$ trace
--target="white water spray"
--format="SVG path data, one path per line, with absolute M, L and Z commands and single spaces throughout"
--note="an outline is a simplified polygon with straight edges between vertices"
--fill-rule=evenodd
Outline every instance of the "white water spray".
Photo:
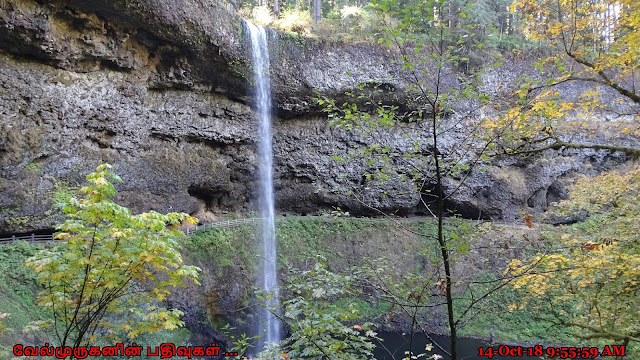
M 273 187 L 273 167 L 271 121 L 271 102 L 268 47 L 265 28 L 246 22 L 246 26 L 249 30 L 251 40 L 255 79 L 256 102 L 258 107 L 259 129 L 260 185 L 260 211 L 264 219 L 262 224 L 263 262 L 263 276 L 261 285 L 268 295 L 265 308 L 261 310 L 258 333 L 263 336 L 257 346 L 258 351 L 262 350 L 268 343 L 278 343 L 281 339 L 279 321 L 269 312 L 268 308 L 276 309 L 279 304 L 279 296 L 277 286 L 276 265 L 275 218 Z

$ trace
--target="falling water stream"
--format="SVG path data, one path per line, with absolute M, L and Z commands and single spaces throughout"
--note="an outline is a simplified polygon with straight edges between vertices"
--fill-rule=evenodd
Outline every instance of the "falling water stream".
M 273 167 L 271 121 L 271 105 L 269 61 L 266 32 L 263 27 L 246 22 L 246 27 L 249 31 L 251 40 L 255 79 L 255 88 L 259 129 L 258 133 L 259 137 L 260 179 L 260 211 L 263 218 L 262 229 L 263 258 L 261 286 L 269 296 L 266 296 L 266 307 L 260 310 L 260 316 L 258 322 L 258 334 L 262 335 L 261 341 L 257 345 L 258 350 L 262 350 L 266 344 L 279 342 L 281 338 L 279 321 L 269 312 L 268 308 L 275 309 L 279 306 L 279 296 L 277 287 L 276 266 L 276 256 L 273 183 Z

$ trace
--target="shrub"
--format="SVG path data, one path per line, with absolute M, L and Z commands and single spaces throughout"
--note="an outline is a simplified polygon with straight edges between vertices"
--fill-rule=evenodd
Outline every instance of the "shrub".
M 311 27 L 312 21 L 311 14 L 307 11 L 291 10 L 287 10 L 282 13 L 281 18 L 276 21 L 275 24 L 278 29 L 291 32 L 294 32 L 300 35 L 308 36 L 311 32 Z

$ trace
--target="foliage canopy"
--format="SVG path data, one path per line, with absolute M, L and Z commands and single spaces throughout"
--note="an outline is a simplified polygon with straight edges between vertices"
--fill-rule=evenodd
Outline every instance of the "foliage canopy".
M 198 267 L 183 265 L 176 240 L 182 233 L 175 228 L 182 220 L 196 221 L 185 213 L 171 213 L 164 215 L 154 211 L 133 216 L 128 208 L 115 204 L 112 199 L 117 192 L 111 182 L 120 182 L 111 165 L 103 164 L 86 177 L 90 185 L 79 189 L 84 196 L 80 199 L 73 197 L 60 204 L 67 218 L 65 222 L 57 226 L 56 239 L 61 240 L 54 248 L 41 250 L 24 264 L 36 271 L 38 281 L 44 288 L 39 297 L 39 304 L 51 312 L 53 319 L 51 324 L 61 344 L 78 346 L 94 343 L 97 339 L 122 331 L 132 338 L 143 333 L 150 333 L 163 329 L 172 329 L 183 325 L 179 318 L 182 312 L 176 309 L 165 309 L 159 305 L 171 292 L 170 288 L 179 285 L 184 286 L 183 281 L 188 278 L 197 283 Z
M 373 355 L 374 344 L 371 340 L 378 339 L 370 324 L 357 324 L 360 314 L 353 304 L 341 308 L 332 303 L 337 299 L 354 294 L 355 290 L 352 286 L 356 278 L 351 275 L 341 275 L 330 272 L 322 262 L 318 262 L 311 270 L 301 271 L 290 268 L 291 277 L 286 289 L 293 297 L 283 303 L 284 312 L 283 318 L 290 328 L 293 335 L 283 342 L 283 348 L 291 359 L 307 358 L 320 359 L 370 359 Z M 349 327 L 349 323 L 356 324 Z
M 500 142 L 506 152 L 513 155 L 532 154 L 551 149 L 555 150 L 591 148 L 622 152 L 634 158 L 640 157 L 640 148 L 618 140 L 622 136 L 634 135 L 640 137 L 640 99 L 637 73 L 640 68 L 640 38 L 638 30 L 640 23 L 640 3 L 632 0 L 561 1 L 551 0 L 516 0 L 511 7 L 524 17 L 523 30 L 531 40 L 537 41 L 547 54 L 534 63 L 540 73 L 523 80 L 515 93 L 515 99 L 495 121 L 492 126 L 503 126 L 508 124 L 510 132 Z M 616 133 L 605 140 L 593 140 L 611 132 Z
M 562 213 L 587 212 L 591 217 L 589 221 L 575 228 L 575 232 L 564 234 L 554 250 L 534 257 L 525 262 L 513 259 L 506 270 L 516 276 L 535 267 L 534 273 L 516 278 L 513 284 L 523 294 L 523 303 L 512 305 L 512 309 L 525 306 L 530 302 L 536 303 L 547 321 L 576 329 L 576 336 L 587 339 L 598 338 L 627 342 L 631 341 L 640 342 L 640 319 L 637 312 L 640 307 L 640 197 L 640 167 L 636 166 L 633 170 L 626 173 L 611 172 L 594 178 L 585 178 L 573 185 L 570 199 L 561 203 L 558 210 Z M 562 308 L 567 304 L 572 304 L 578 311 L 567 312 Z
M 579 149 L 589 148 L 624 153 L 632 159 L 639 159 L 640 153 L 633 136 L 640 136 L 640 97 L 637 90 L 636 72 L 640 67 L 638 27 L 640 23 L 640 2 L 623 0 L 574 1 L 517 0 L 513 7 L 525 15 L 525 31 L 532 38 L 550 47 L 552 54 L 538 62 L 538 68 L 546 74 L 543 78 L 527 81 L 518 91 L 518 106 L 511 107 L 509 116 L 516 118 L 512 139 L 504 139 L 508 154 L 535 154 L 546 150 Z M 638 239 L 640 214 L 638 206 L 640 171 L 636 167 L 581 180 L 572 186 L 569 200 L 561 203 L 558 210 L 562 215 L 578 212 L 589 215 L 587 222 L 576 226 L 575 232 L 564 234 L 555 245 L 525 262 L 513 260 L 506 271 L 519 276 L 524 270 L 534 268 L 536 273 L 517 278 L 513 284 L 525 295 L 522 303 L 512 305 L 512 309 L 535 303 L 547 321 L 574 329 L 576 336 L 588 339 L 600 338 L 628 343 L 640 341 L 640 326 L 637 315 L 639 294 L 638 281 L 640 274 L 640 244 Z M 566 83 L 587 86 L 575 98 L 560 95 L 560 89 Z M 590 139 L 603 136 L 607 128 L 614 129 L 607 142 L 601 143 Z M 619 145 L 614 144 L 625 136 L 629 139 Z
M 354 100 L 341 105 L 330 99 L 322 100 L 335 125 L 373 135 L 387 127 L 397 132 L 408 130 L 405 139 L 407 144 L 422 132 L 428 140 L 404 148 L 374 144 L 356 154 L 368 159 L 366 164 L 374 169 L 365 175 L 363 187 L 377 181 L 397 181 L 400 174 L 412 177 L 419 188 L 425 208 L 442 223 L 443 203 L 457 191 L 456 186 L 445 186 L 455 181 L 460 187 L 474 166 L 488 159 L 487 149 L 511 155 L 533 154 L 566 148 L 589 148 L 623 152 L 636 158 L 640 153 L 636 146 L 618 146 L 610 144 L 572 143 L 570 136 L 585 130 L 585 121 L 608 112 L 617 116 L 623 133 L 637 130 L 638 101 L 634 73 L 638 66 L 637 20 L 640 7 L 636 3 L 603 0 L 590 2 L 529 0 L 516 1 L 514 8 L 526 15 L 525 33 L 545 46 L 551 54 L 536 64 L 542 73 L 529 79 L 523 77 L 513 93 L 490 101 L 477 82 L 479 77 L 471 71 L 461 74 L 461 65 L 469 61 L 471 48 L 482 48 L 482 43 L 466 34 L 475 30 L 477 25 L 445 20 L 446 2 L 435 1 L 402 6 L 399 1 L 373 1 L 371 8 L 379 14 L 385 27 L 379 42 L 394 48 L 400 76 L 415 100 L 398 106 L 387 105 L 373 98 L 364 104 L 365 95 L 350 94 Z M 627 175 L 611 174 L 593 183 L 584 180 L 574 187 L 573 207 L 591 211 L 610 221 L 598 231 L 615 233 L 615 241 L 592 241 L 579 236 L 566 236 L 561 241 L 573 241 L 573 247 L 565 246 L 524 262 L 513 261 L 510 268 L 488 293 L 497 291 L 512 282 L 533 297 L 557 295 L 560 290 L 567 306 L 574 306 L 588 314 L 585 318 L 571 318 L 575 313 L 551 309 L 545 314 L 563 319 L 561 324 L 588 330 L 588 336 L 630 341 L 638 338 L 634 312 L 637 307 L 637 230 L 636 199 L 629 195 L 637 183 L 632 172 Z M 452 340 L 456 335 L 456 328 L 465 324 L 464 319 L 457 318 L 452 308 L 462 305 L 451 297 L 453 280 L 450 268 L 456 254 L 474 245 L 456 243 L 458 234 L 445 234 L 440 226 L 436 239 L 442 254 L 440 261 L 446 275 L 438 282 L 446 299 Z M 596 86 L 575 96 L 560 97 L 560 86 L 571 81 Z M 607 204 L 595 210 L 585 205 L 609 202 L 607 195 L 622 195 L 631 201 L 627 206 Z M 449 135 L 464 142 L 451 149 L 439 144 Z M 473 109 L 466 114 L 455 106 L 465 101 Z M 479 108 L 486 109 L 492 116 L 474 116 Z M 364 199 L 364 190 L 354 188 L 349 192 Z M 600 99 L 600 91 L 615 99 L 612 103 Z M 466 125 L 454 135 L 449 134 L 457 123 Z M 468 310 L 484 299 L 483 295 L 472 300 Z M 460 14 L 471 14 L 472 5 L 463 7 Z M 426 282 L 415 287 L 428 290 L 430 284 Z M 627 226 L 617 223 L 621 219 L 631 219 Z M 581 203 L 574 203 L 581 196 L 586 200 Z M 617 268 L 612 275 L 605 271 Z M 464 317 L 469 311 L 457 312 Z

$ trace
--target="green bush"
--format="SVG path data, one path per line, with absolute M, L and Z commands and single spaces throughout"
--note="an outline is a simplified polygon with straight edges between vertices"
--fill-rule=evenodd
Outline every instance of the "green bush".
M 310 35 L 311 31 L 312 18 L 310 13 L 306 11 L 291 10 L 287 10 L 282 12 L 279 19 L 276 20 L 274 24 L 276 28 L 282 30 L 296 33 L 299 35 Z

